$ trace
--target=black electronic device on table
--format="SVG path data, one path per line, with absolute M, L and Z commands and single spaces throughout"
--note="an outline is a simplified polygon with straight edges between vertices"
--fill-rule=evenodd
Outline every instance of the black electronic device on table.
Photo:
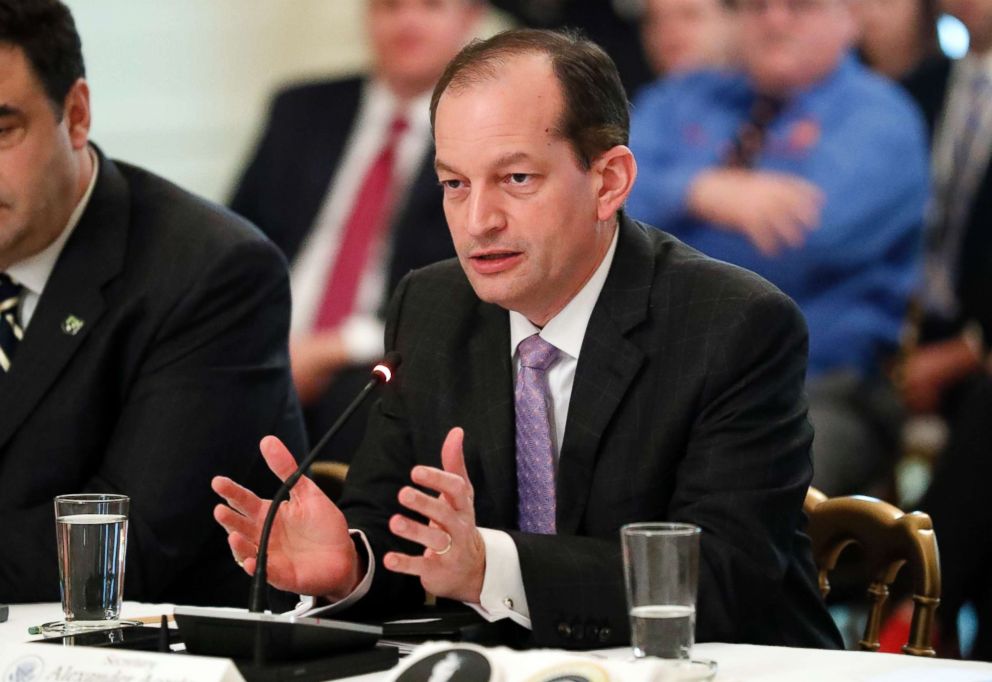
M 176 607 L 174 615 L 188 654 L 233 658 L 239 670 L 248 682 L 266 682 L 270 680 L 294 680 L 298 682 L 333 679 L 389 669 L 399 661 L 398 649 L 377 645 L 383 631 L 380 626 L 318 618 L 278 615 L 196 607 Z M 264 660 L 258 660 L 258 651 L 265 652 Z
M 267 661 L 303 660 L 327 656 L 335 653 L 373 648 L 382 636 L 383 630 L 380 626 L 319 618 L 253 613 L 236 610 L 176 606 L 174 616 L 188 653 L 196 655 L 220 656 L 237 659 L 251 659 L 259 643 L 264 648 Z

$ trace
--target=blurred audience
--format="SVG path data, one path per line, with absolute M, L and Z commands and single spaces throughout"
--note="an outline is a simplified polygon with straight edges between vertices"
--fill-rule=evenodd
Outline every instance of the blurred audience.
M 900 83 L 921 108 L 928 125 L 932 129 L 943 104 L 944 86 L 950 62 L 940 49 L 937 33 L 938 8 L 935 0 L 864 0 L 856 5 L 861 29 L 860 54 L 865 63 L 876 71 Z
M 571 27 L 581 29 L 586 36 L 605 50 L 615 62 L 628 96 L 632 96 L 643 86 L 655 78 L 639 39 L 638 22 L 642 9 L 640 0 L 490 0 L 492 5 L 508 13 L 526 26 L 538 28 L 556 28 Z
M 291 333 L 291 356 L 294 380 L 304 408 L 311 442 L 319 438 L 367 380 L 369 366 L 382 351 L 384 307 L 394 286 L 407 271 L 454 255 L 443 212 L 435 174 L 428 109 L 431 89 L 448 61 L 472 35 L 484 4 L 475 0 L 368 0 L 366 20 L 373 61 L 369 75 L 293 86 L 276 96 L 264 134 L 234 193 L 231 208 L 258 224 L 290 259 L 294 304 Z M 356 415 L 340 434 L 329 457 L 347 461 L 364 433 L 364 415 Z
M 730 64 L 736 44 L 734 16 L 724 0 L 645 0 L 641 26 L 641 36 L 647 58 L 655 74 L 659 76 L 711 67 L 724 67 Z
M 865 491 L 889 469 L 896 454 L 901 417 L 900 406 L 884 367 L 899 345 L 909 295 L 917 283 L 921 232 L 928 193 L 926 141 L 919 114 L 901 89 L 872 74 L 849 53 L 857 32 L 849 0 L 736 0 L 743 71 L 739 73 L 702 72 L 668 79 L 645 90 L 635 104 L 631 141 L 641 173 L 627 206 L 631 216 L 662 227 L 709 255 L 746 267 L 770 279 L 800 304 L 810 328 L 809 394 L 811 419 L 816 429 L 814 484 L 831 495 Z
M 937 57 L 940 53 L 937 35 L 937 17 L 936 0 L 862 0 L 854 5 L 859 23 L 861 36 L 858 47 L 864 62 L 874 70 L 896 81 L 902 81 L 920 66 L 925 60 Z
M 958 613 L 963 603 L 973 602 L 978 614 L 978 633 L 970 656 L 992 661 L 992 573 L 988 572 L 992 553 L 992 511 L 985 499 L 987 482 L 992 479 L 992 381 L 989 374 L 989 341 L 992 335 L 992 167 L 992 0 L 943 0 L 942 9 L 961 20 L 970 32 L 970 52 L 962 59 L 932 71 L 931 80 L 940 105 L 933 135 L 933 173 L 935 194 L 928 221 L 927 262 L 920 344 L 908 359 L 905 369 L 905 401 L 914 412 L 941 412 L 951 428 L 948 444 L 938 460 L 932 483 L 921 506 L 932 515 L 939 540 L 944 590 L 939 614 L 945 637 L 953 642 Z

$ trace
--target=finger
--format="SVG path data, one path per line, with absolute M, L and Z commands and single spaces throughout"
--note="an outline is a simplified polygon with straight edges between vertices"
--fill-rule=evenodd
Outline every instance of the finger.
M 270 470 L 283 482 L 297 469 L 297 462 L 293 456 L 280 439 L 274 436 L 266 436 L 260 443 L 260 451 Z
M 767 227 L 768 218 L 761 214 L 756 220 L 745 225 L 745 231 L 748 238 L 761 253 L 767 257 L 773 257 L 777 255 L 778 251 L 777 243 L 772 236 L 771 230 Z
M 214 519 L 229 533 L 238 533 L 255 540 L 260 536 L 260 531 L 259 526 L 246 517 L 224 505 L 217 505 L 214 510 Z
M 449 547 L 452 540 L 451 535 L 440 528 L 419 523 L 397 514 L 390 518 L 389 527 L 394 535 L 421 545 L 434 552 L 442 552 Z
M 456 427 L 449 430 L 441 450 L 442 467 L 445 471 L 456 475 L 468 482 L 469 478 L 463 454 L 464 432 L 461 427 Z
M 223 476 L 217 476 L 212 479 L 211 485 L 213 490 L 219 495 L 224 498 L 230 507 L 246 516 L 254 517 L 260 514 L 264 506 L 263 501 L 250 490 Z
M 472 508 L 472 493 L 471 486 L 466 478 L 456 474 L 439 470 L 433 467 L 417 466 L 411 472 L 411 480 L 419 485 L 441 493 L 452 508 L 459 511 Z
M 256 562 L 257 546 L 252 543 L 245 537 L 235 533 L 228 536 L 228 542 L 235 559 L 249 575 L 253 575 Z
M 274 436 L 267 436 L 260 442 L 260 450 L 269 468 L 283 483 L 297 470 L 298 466 L 296 459 L 280 439 Z M 326 497 L 317 485 L 308 476 L 301 476 L 290 490 L 290 498 L 295 500 L 316 495 L 322 497 Z
M 397 552 L 389 552 L 383 557 L 383 562 L 386 568 L 391 571 L 408 575 L 419 576 L 425 575 L 431 568 L 427 560 L 421 556 L 416 557 Z
M 398 500 L 403 506 L 425 517 L 446 528 L 454 528 L 457 522 L 456 513 L 450 504 L 444 499 L 430 496 L 410 486 L 405 486 L 399 491 Z
M 774 216 L 769 223 L 771 236 L 774 238 L 777 248 L 785 247 L 798 248 L 805 242 L 805 233 L 802 227 L 792 214 L 791 210 L 786 209 L 786 211 Z

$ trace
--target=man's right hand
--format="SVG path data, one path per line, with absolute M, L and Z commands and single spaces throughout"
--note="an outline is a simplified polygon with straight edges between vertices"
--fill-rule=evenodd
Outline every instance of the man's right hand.
M 785 248 L 799 248 L 805 241 L 807 233 L 819 226 L 824 195 L 816 185 L 792 175 L 770 172 L 732 169 L 712 169 L 700 173 L 689 188 L 688 201 L 689 210 L 695 217 L 744 234 L 765 256 L 774 257 Z
M 321 596 L 334 600 L 343 598 L 355 590 L 364 571 L 344 516 L 332 501 L 309 478 L 303 477 L 294 486 L 288 500 L 282 504 L 276 515 L 269 542 L 267 571 L 269 584 L 279 589 L 299 594 Z M 228 541 L 236 560 L 250 576 L 254 574 L 259 540 L 263 523 L 271 502 L 260 498 L 231 479 L 218 476 L 212 480 L 212 489 L 227 501 L 214 509 L 214 518 L 228 531 Z M 293 456 L 278 438 L 269 435 L 261 441 L 260 450 L 270 470 L 283 482 L 295 471 L 297 464 Z

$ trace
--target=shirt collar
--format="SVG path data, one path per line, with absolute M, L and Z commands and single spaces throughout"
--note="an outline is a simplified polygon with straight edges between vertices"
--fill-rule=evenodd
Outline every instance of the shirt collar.
M 70 216 L 66 226 L 58 237 L 45 249 L 9 267 L 6 272 L 13 279 L 30 292 L 38 296 L 43 292 L 66 242 L 77 225 L 91 198 L 99 173 L 99 157 L 91 148 L 87 148 L 93 162 L 92 174 L 86 190 Z
M 592 276 L 579 292 L 568 302 L 564 308 L 541 329 L 534 325 L 522 314 L 515 311 L 509 311 L 511 356 L 515 354 L 518 344 L 529 336 L 539 333 L 541 337 L 564 353 L 577 360 L 591 315 L 604 285 L 614 257 L 620 229 L 618 225 L 615 231 L 608 251 Z
M 372 79 L 368 83 L 364 93 L 366 110 L 370 121 L 384 129 L 389 126 L 394 116 L 401 112 L 405 115 L 409 130 L 415 130 L 421 132 L 429 130 L 430 122 L 429 107 L 432 93 L 428 91 L 409 101 L 403 106 L 401 102 L 382 80 Z

